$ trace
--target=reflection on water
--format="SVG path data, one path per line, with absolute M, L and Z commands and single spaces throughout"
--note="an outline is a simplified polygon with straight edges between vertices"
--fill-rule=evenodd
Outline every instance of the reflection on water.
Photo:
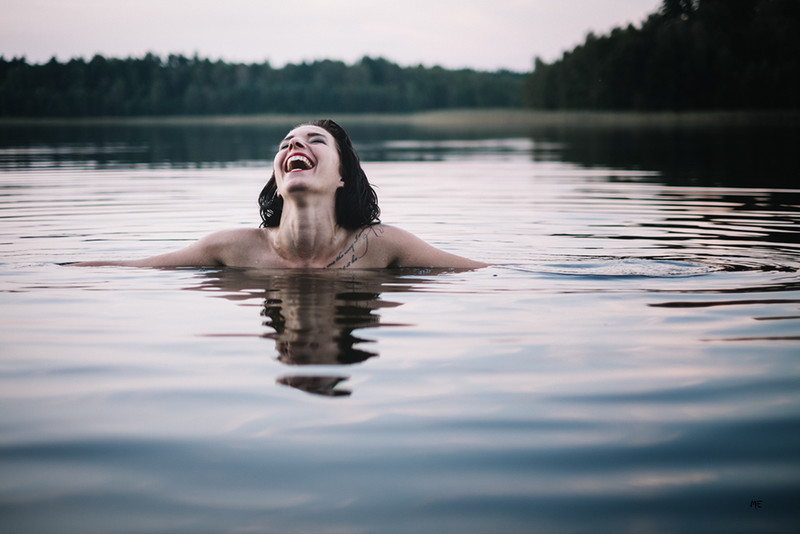
M 800 154 L 795 148 L 800 140 L 800 126 L 791 122 L 712 125 L 675 124 L 642 126 L 597 126 L 588 121 L 584 127 L 518 124 L 479 129 L 461 128 L 456 135 L 444 127 L 403 124 L 386 125 L 352 124 L 349 129 L 363 161 L 386 161 L 460 159 L 483 159 L 524 152 L 539 161 L 565 161 L 588 167 L 635 170 L 655 181 L 672 185 L 793 188 L 797 185 L 794 170 L 800 167 Z M 289 120 L 284 123 L 258 125 L 148 124 L 110 125 L 0 126 L 0 169 L 87 165 L 96 168 L 113 168 L 144 164 L 151 166 L 198 166 L 230 163 L 263 165 L 271 161 L 278 142 L 295 123 Z M 615 179 L 626 180 L 624 173 Z
M 0 127 L 0 168 L 15 167 L 40 168 L 44 166 L 89 166 L 99 168 L 114 168 L 143 164 L 152 166 L 175 165 L 191 166 L 232 162 L 247 162 L 271 160 L 274 148 L 286 132 L 284 126 L 257 128 L 243 127 L 231 128 L 225 127 L 181 126 L 64 125 L 53 127 Z
M 204 272 L 206 277 L 196 289 L 211 291 L 238 302 L 247 304 L 254 299 L 264 303 L 260 313 L 268 330 L 264 337 L 272 340 L 280 362 L 290 366 L 346 366 L 360 363 L 379 355 L 374 341 L 355 334 L 357 330 L 400 325 L 381 322 L 379 313 L 381 309 L 395 307 L 401 304 L 381 299 L 381 293 L 388 291 L 407 291 L 409 287 L 402 276 L 417 270 L 384 270 L 355 272 L 302 271 L 296 272 L 225 269 Z M 310 393 L 332 396 L 350 395 L 351 391 L 336 387 L 348 376 L 304 373 L 279 377 L 278 382 Z
M 353 129 L 371 179 L 377 186 L 385 222 L 406 228 L 444 249 L 497 264 L 477 271 L 271 271 L 62 267 L 56 262 L 141 256 L 180 247 L 216 229 L 258 225 L 256 198 L 267 177 L 272 148 L 285 129 L 217 127 L 64 127 L 0 131 L 0 531 L 25 533 L 188 532 L 586 532 L 793 533 L 800 519 L 800 368 L 800 191 L 793 181 L 799 170 L 787 128 L 769 134 L 745 129 L 547 129 L 439 136 L 432 130 Z
M 753 126 L 731 125 L 721 126 L 626 128 L 542 128 L 533 135 L 540 142 L 548 142 L 561 148 L 558 152 L 559 159 L 593 167 L 637 169 L 659 171 L 656 182 L 679 186 L 749 187 L 795 188 L 798 184 L 794 171 L 800 167 L 800 153 L 792 147 L 800 143 L 800 124 Z

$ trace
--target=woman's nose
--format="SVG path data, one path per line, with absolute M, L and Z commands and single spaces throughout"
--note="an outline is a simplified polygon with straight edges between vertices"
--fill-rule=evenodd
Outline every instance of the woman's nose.
M 295 138 L 290 141 L 290 149 L 291 147 L 298 148 L 302 148 L 304 145 L 302 141 L 302 140 Z

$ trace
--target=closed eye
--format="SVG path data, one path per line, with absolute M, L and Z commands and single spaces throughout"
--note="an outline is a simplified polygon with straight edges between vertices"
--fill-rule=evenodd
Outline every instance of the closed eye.
M 327 144 L 326 138 L 322 134 L 313 132 L 308 135 L 307 140 L 308 143 L 318 143 Z M 279 150 L 283 150 L 289 147 L 291 140 L 295 137 L 291 136 L 283 141 L 279 146 Z

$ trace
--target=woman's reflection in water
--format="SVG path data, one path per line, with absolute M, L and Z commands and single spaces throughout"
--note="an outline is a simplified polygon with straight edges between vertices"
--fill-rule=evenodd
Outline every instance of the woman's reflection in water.
M 209 278 L 203 282 L 201 289 L 224 290 L 226 297 L 234 300 L 264 298 L 261 314 L 265 319 L 263 324 L 272 330 L 263 336 L 274 340 L 279 362 L 293 366 L 316 366 L 349 365 L 363 362 L 378 355 L 374 345 L 363 347 L 373 341 L 353 334 L 360 329 L 402 325 L 381 323 L 378 312 L 380 308 L 399 306 L 401 304 L 380 299 L 382 292 L 409 291 L 413 283 L 399 271 L 255 271 L 225 269 L 208 273 Z M 315 374 L 294 374 L 278 378 L 278 383 L 315 394 L 329 396 L 347 396 L 352 392 L 338 387 L 349 376 Z M 415 277 L 414 284 L 422 280 Z
M 279 291 L 278 298 L 266 298 L 262 313 L 267 319 L 264 324 L 275 331 L 265 336 L 274 339 L 279 361 L 289 365 L 345 365 L 359 363 L 377 355 L 376 351 L 366 350 L 357 345 L 373 341 L 354 336 L 353 332 L 358 329 L 376 327 L 380 324 L 380 317 L 374 310 L 389 303 L 380 301 L 380 285 L 352 279 L 343 282 L 340 277 L 324 276 L 291 276 L 286 279 L 287 285 Z M 349 395 L 351 391 L 335 387 L 348 378 L 340 376 L 294 376 L 279 378 L 279 383 L 317 394 L 334 396 Z

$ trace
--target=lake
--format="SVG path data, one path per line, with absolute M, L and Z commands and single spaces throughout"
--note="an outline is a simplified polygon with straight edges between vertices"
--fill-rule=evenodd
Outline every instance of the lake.
M 121 123 L 5 124 L 0 133 L 0 531 L 12 533 L 353 533 L 690 532 L 705 533 L 794 532 L 800 521 L 800 167 L 798 124 L 494 124 L 390 124 L 343 120 L 378 193 L 384 222 L 407 229 L 442 249 L 494 264 L 481 270 L 256 271 L 227 269 L 76 268 L 63 262 L 137 258 L 181 247 L 215 230 L 259 225 L 256 197 L 267 179 L 275 146 L 293 123 Z

